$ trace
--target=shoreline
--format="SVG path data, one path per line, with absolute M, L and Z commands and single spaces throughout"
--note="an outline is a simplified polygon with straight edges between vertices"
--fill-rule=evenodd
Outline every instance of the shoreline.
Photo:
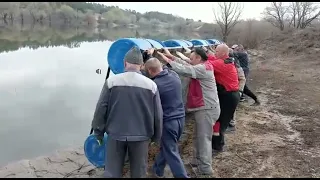
M 10 163 L 4 166 L 0 167 L 0 177 L 3 178 L 90 178 L 97 178 L 103 174 L 103 169 L 97 168 L 91 164 L 86 158 L 83 151 L 83 146 L 76 148 L 70 148 L 62 150 L 58 150 L 54 153 L 50 155 L 46 156 L 40 156 L 33 159 L 27 160 L 22 160 Z

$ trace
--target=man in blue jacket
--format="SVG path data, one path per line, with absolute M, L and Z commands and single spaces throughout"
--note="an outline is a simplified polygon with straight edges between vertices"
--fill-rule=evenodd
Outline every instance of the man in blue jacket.
M 153 173 L 156 177 L 160 177 L 164 176 L 164 169 L 167 163 L 168 164 L 174 177 L 177 178 L 188 178 L 185 168 L 179 153 L 178 142 L 182 134 L 185 122 L 185 111 L 182 98 L 182 87 L 180 79 L 177 73 L 166 68 L 163 69 L 162 65 L 158 59 L 154 58 L 151 58 L 145 62 L 145 69 L 147 76 L 154 80 L 157 85 L 159 91 L 163 112 L 163 127 L 161 140 L 160 145 L 160 152 L 157 156 L 154 164 L 152 168 Z

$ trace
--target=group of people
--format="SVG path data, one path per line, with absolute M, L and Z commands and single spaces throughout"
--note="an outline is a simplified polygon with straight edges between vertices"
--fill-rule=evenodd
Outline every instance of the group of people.
M 256 105 L 260 103 L 247 86 L 245 81 L 249 71 L 248 64 L 248 55 L 241 45 L 235 45 L 230 48 L 225 44 L 206 47 L 184 48 L 184 52 L 171 52 L 165 48 L 161 51 L 153 49 L 143 52 L 138 47 L 134 47 L 127 52 L 124 59 L 126 72 L 109 77 L 105 82 L 97 104 L 92 123 L 92 127 L 98 140 L 102 141 L 105 131 L 108 135 L 106 146 L 105 167 L 104 177 L 113 178 L 121 178 L 126 156 L 128 154 L 130 166 L 130 174 L 132 178 L 139 178 L 146 177 L 148 173 L 157 178 L 164 177 L 164 168 L 168 163 L 174 178 L 189 178 L 179 152 L 178 143 L 184 129 L 186 110 L 194 114 L 193 157 L 191 165 L 197 168 L 202 175 L 213 175 L 212 162 L 212 157 L 223 150 L 225 143 L 224 136 L 228 128 L 234 128 L 234 114 L 237 106 L 243 94 L 253 97 Z M 148 169 L 148 147 L 154 143 L 160 144 L 160 150 L 152 167 Z M 185 103 L 183 99 L 181 77 L 189 78 Z

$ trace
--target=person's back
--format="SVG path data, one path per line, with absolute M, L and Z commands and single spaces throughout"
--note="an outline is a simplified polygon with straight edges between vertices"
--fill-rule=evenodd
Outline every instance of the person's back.
M 248 54 L 246 52 L 242 52 L 238 51 L 240 52 L 234 52 L 235 55 L 239 61 L 240 66 L 241 66 L 244 71 L 249 70 L 249 61 Z
M 159 90 L 160 97 L 163 111 L 163 121 L 169 121 L 169 120 L 181 118 L 185 116 L 185 111 L 182 98 L 182 88 L 181 81 L 177 73 L 166 68 L 161 72 L 154 78 L 154 82 L 156 83 Z
M 239 85 L 239 91 L 242 92 L 243 92 L 243 91 L 245 84 L 246 81 L 243 69 L 242 68 L 240 65 L 239 59 L 238 58 L 236 54 L 235 56 L 233 49 L 229 49 L 229 55 L 230 59 L 228 60 L 233 60 L 235 66 L 237 70 Z M 225 61 L 225 62 L 230 63 L 226 61 Z M 231 61 L 229 62 L 231 63 Z
M 174 56 L 167 50 L 165 50 L 166 55 L 158 52 L 162 59 L 167 62 L 176 73 L 182 76 L 189 77 L 190 81 L 187 96 L 187 110 L 193 112 L 195 120 L 195 135 L 193 141 L 193 159 L 191 163 L 192 166 L 198 166 L 199 173 L 203 175 L 213 175 L 212 164 L 212 150 L 211 146 L 212 126 L 214 125 L 220 114 L 219 102 L 212 65 L 207 61 L 208 57 L 204 49 L 199 48 L 195 48 L 193 52 L 190 54 L 190 58 L 183 60 Z M 166 58 L 167 56 L 173 59 Z
M 157 90 L 157 86 L 153 81 L 146 77 L 141 74 L 134 72 L 127 72 L 113 76 L 108 79 L 108 86 L 110 90 L 110 96 L 108 108 L 108 116 L 106 126 L 106 131 L 109 136 L 117 140 L 124 141 L 141 141 L 150 139 L 154 133 L 153 126 L 154 128 L 154 97 Z
M 208 60 L 213 66 L 214 68 L 214 74 L 218 89 L 218 93 L 220 93 L 224 91 L 238 91 L 239 89 L 239 83 L 237 70 L 234 64 L 234 60 L 231 56 L 231 58 L 227 57 L 227 59 L 213 58 L 215 57 L 210 56 Z M 226 63 L 225 61 L 230 61 L 230 63 Z M 220 88 L 223 87 L 222 89 Z
M 193 79 L 191 80 L 193 84 L 198 84 L 199 82 L 202 90 L 198 89 L 194 86 L 190 85 L 189 87 L 189 91 L 192 91 L 193 95 L 189 94 L 189 98 L 191 98 L 190 95 L 196 98 L 195 94 L 202 93 L 203 95 L 203 99 L 204 105 L 203 107 L 195 108 L 190 107 L 190 103 L 189 106 L 189 110 L 194 111 L 194 110 L 205 109 L 215 109 L 220 106 L 219 105 L 219 99 L 217 93 L 216 79 L 214 75 L 214 70 L 211 64 L 208 61 L 203 64 L 201 64 L 195 65 L 195 67 L 203 72 L 205 72 L 205 75 L 201 78 L 197 79 Z M 191 102 L 198 102 L 193 97 L 193 101 L 188 101 Z
M 185 118 L 185 112 L 182 97 L 182 87 L 180 79 L 178 75 L 174 72 L 165 67 L 163 68 L 160 62 L 157 58 L 150 58 L 145 64 L 145 68 L 149 77 L 152 78 L 157 85 L 159 91 L 163 112 L 163 128 L 160 146 L 160 153 L 156 156 L 154 164 L 152 167 L 152 173 L 157 177 L 164 177 L 164 169 L 167 163 L 168 164 L 175 178 L 188 178 L 188 176 L 181 158 L 179 151 L 178 142 L 182 134 L 184 128 Z
M 130 172 L 131 178 L 142 178 L 146 176 L 146 166 L 148 155 L 148 149 L 150 141 L 155 142 L 159 142 L 161 138 L 162 128 L 162 110 L 159 92 L 156 84 L 151 80 L 141 74 L 140 70 L 143 63 L 143 58 L 139 48 L 134 47 L 127 52 L 124 58 L 126 72 L 115 75 L 106 80 L 99 98 L 92 123 L 92 127 L 97 138 L 101 141 L 105 131 L 108 135 L 106 146 L 105 172 L 104 176 L 108 178 L 121 178 L 126 154 L 128 153 L 130 164 Z
M 243 92 L 246 81 L 245 75 L 243 70 L 241 66 L 240 65 L 237 55 L 235 55 L 233 49 L 230 48 L 229 51 L 229 57 L 235 58 L 232 60 L 234 60 L 234 64 L 237 69 L 239 84 L 239 91 L 241 95 L 242 93 Z M 235 120 L 236 112 L 235 112 L 230 122 L 227 130 L 233 131 L 234 129 L 235 131 Z
M 209 60 L 212 64 L 214 68 L 214 73 L 216 80 L 219 98 L 220 102 L 221 113 L 218 121 L 220 122 L 220 129 L 219 136 L 213 136 L 213 141 L 212 148 L 218 152 L 222 152 L 224 144 L 224 134 L 231 120 L 236 108 L 240 98 L 239 93 L 239 82 L 238 75 L 236 67 L 234 63 L 234 58 L 229 57 L 229 49 L 227 45 L 219 45 L 216 49 L 216 57 L 211 57 Z

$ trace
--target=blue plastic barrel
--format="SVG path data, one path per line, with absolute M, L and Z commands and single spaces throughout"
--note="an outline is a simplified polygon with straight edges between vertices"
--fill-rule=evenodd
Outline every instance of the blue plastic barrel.
M 213 45 L 212 40 L 211 42 L 207 40 L 204 40 L 208 43 L 206 44 Z
M 220 44 L 219 40 L 213 39 L 207 39 L 208 42 L 212 45 L 216 45 Z
M 195 46 L 208 46 L 209 45 L 208 42 L 204 41 L 206 40 L 196 39 L 192 39 L 194 40 L 190 40 L 193 44 Z
M 169 40 L 167 40 L 163 42 L 164 45 L 169 48 L 177 48 L 188 47 L 187 43 L 184 42 L 184 41 L 173 39 Z
M 185 40 L 180 40 L 184 42 L 189 46 L 187 47 L 192 47 L 193 46 L 192 42 Z
M 105 163 L 105 152 L 107 139 L 108 137 L 106 133 L 104 135 L 103 144 L 99 145 L 99 144 L 95 136 L 95 135 L 92 134 L 88 136 L 84 143 L 84 152 L 86 157 L 90 163 L 99 168 L 104 167 Z
M 142 50 L 147 50 L 151 48 L 152 48 L 150 42 L 144 39 L 132 38 L 124 38 L 116 41 L 110 46 L 108 53 L 108 63 L 111 70 L 114 74 L 116 74 L 124 72 L 124 57 L 127 52 L 134 46 L 136 46 Z
M 159 40 L 147 39 L 146 40 L 151 44 L 152 44 L 153 47 L 157 49 L 161 49 L 162 48 L 166 46 L 163 44 L 164 43 Z

